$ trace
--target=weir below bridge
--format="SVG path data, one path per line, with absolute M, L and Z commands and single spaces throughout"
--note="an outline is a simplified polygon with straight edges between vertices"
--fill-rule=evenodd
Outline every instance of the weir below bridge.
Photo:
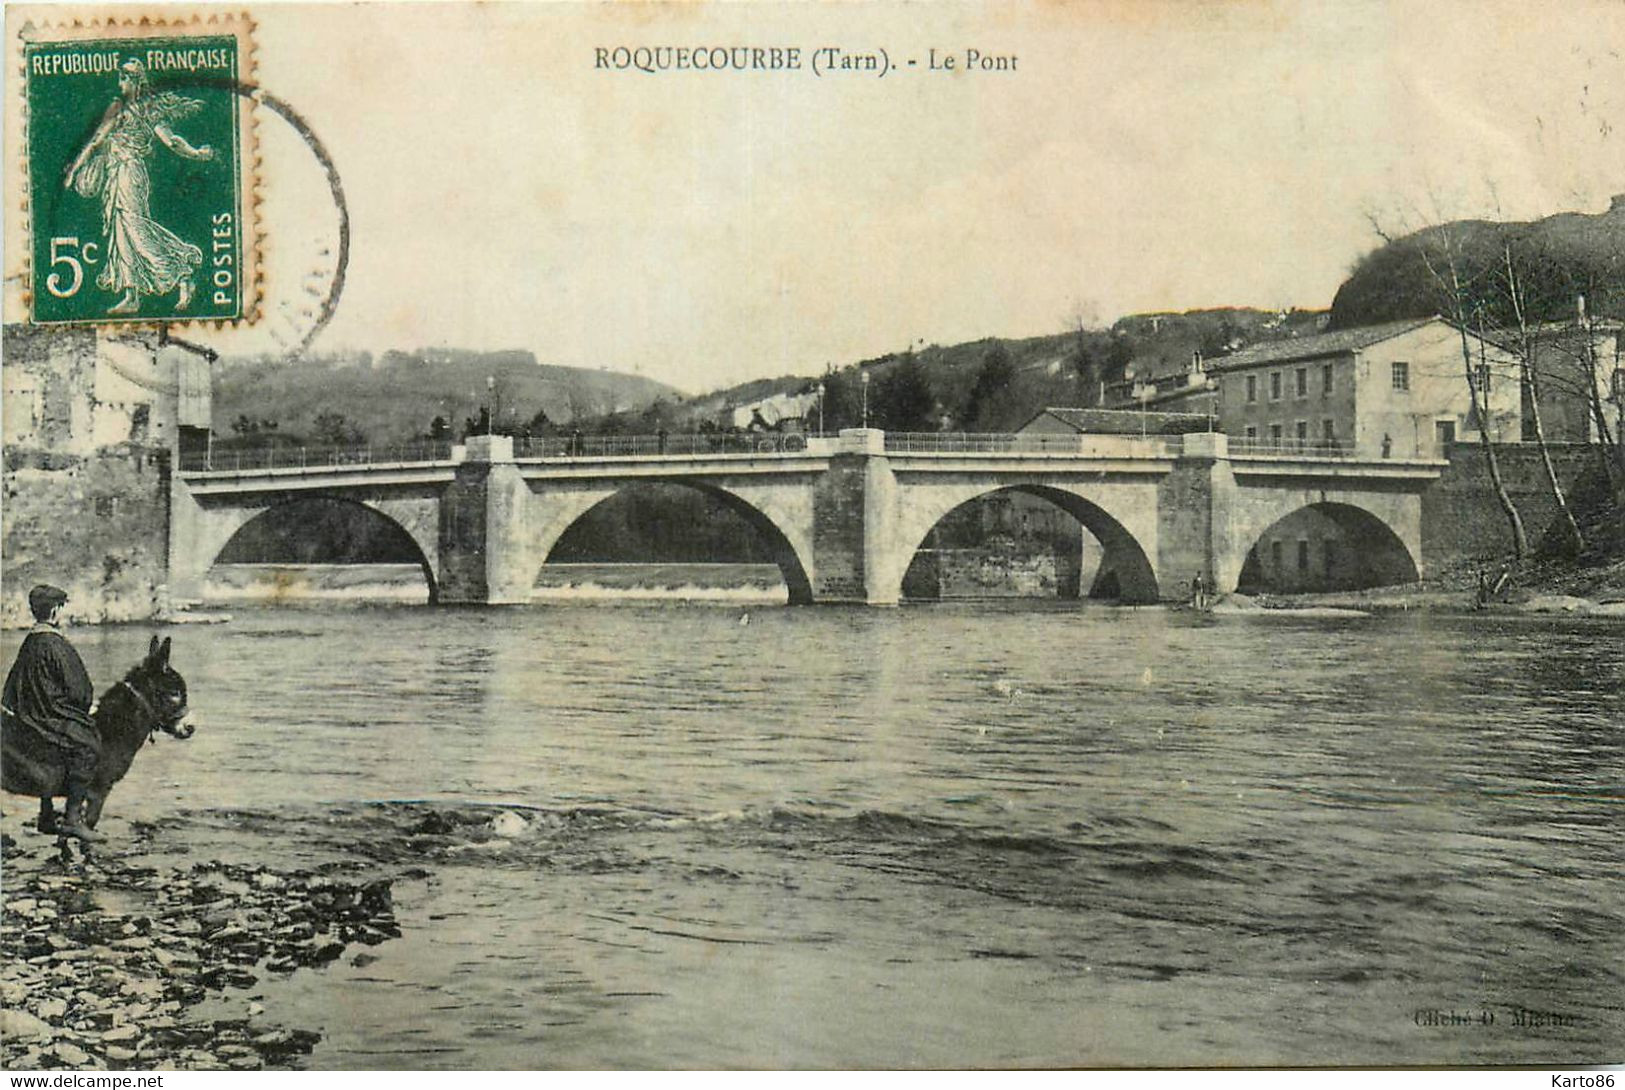
M 958 506 L 1003 489 L 1037 494 L 1069 512 L 1098 540 L 1125 601 L 1184 599 L 1193 576 L 1202 575 L 1222 592 L 1234 591 L 1249 552 L 1267 528 L 1306 507 L 1348 519 L 1356 542 L 1402 551 L 1412 578 L 1421 577 L 1421 495 L 1439 475 L 1443 462 L 1356 459 L 1287 450 L 1234 449 L 1223 433 L 1170 436 L 975 436 L 889 435 L 876 430 L 853 429 L 786 449 L 712 452 L 692 443 L 674 453 L 662 437 L 659 449 L 537 450 L 503 436 L 474 436 L 464 447 L 420 457 L 363 456 L 297 465 L 181 464 L 173 478 L 169 556 L 170 592 L 179 599 L 200 598 L 207 573 L 233 535 L 252 519 L 299 500 L 316 498 L 359 503 L 398 525 L 417 547 L 433 601 L 445 604 L 506 604 L 528 602 L 536 574 L 567 529 L 597 504 L 635 483 L 675 483 L 720 496 L 768 541 L 794 603 L 897 604 L 907 566 L 934 526 Z

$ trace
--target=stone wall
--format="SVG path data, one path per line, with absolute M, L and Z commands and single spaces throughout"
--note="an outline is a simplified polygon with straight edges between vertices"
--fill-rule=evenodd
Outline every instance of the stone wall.
M 492 467 L 488 462 L 459 464 L 454 482 L 442 495 L 438 513 L 439 569 L 438 600 L 449 603 L 484 602 L 489 589 L 487 576 L 488 482 Z
M 1425 570 L 1432 573 L 1466 562 L 1497 560 L 1511 554 L 1512 538 L 1508 521 L 1498 502 L 1481 445 L 1461 443 L 1447 448 L 1449 465 L 1440 478 L 1423 496 L 1422 543 Z M 1509 494 L 1524 522 L 1531 545 L 1538 547 L 1560 517 L 1535 444 L 1499 444 L 1496 448 L 1498 464 Z M 1566 496 L 1596 483 L 1591 479 L 1602 473 L 1596 446 L 1581 444 L 1550 445 L 1554 466 Z
M 79 622 L 139 620 L 154 616 L 167 580 L 167 540 L 170 510 L 169 449 L 180 426 L 207 421 L 209 389 L 208 360 L 172 345 L 160 345 L 155 335 L 128 332 L 111 334 L 83 327 L 37 327 L 9 323 L 3 330 L 4 503 L 0 555 L 4 568 L 0 594 L 0 625 L 28 625 L 27 590 L 37 582 L 51 582 L 69 591 L 68 617 Z
M 145 620 L 157 612 L 165 582 L 170 468 L 167 452 L 127 446 L 83 455 L 52 453 L 9 448 L 4 455 L 4 532 L 0 542 L 0 564 L 5 572 L 0 598 L 0 626 L 17 627 L 31 623 L 26 594 L 35 583 L 48 582 L 63 587 L 71 597 L 65 612 L 75 623 Z
M 94 330 L 81 328 L 41 328 L 9 325 L 3 330 L 5 447 L 85 455 L 94 451 L 93 418 L 97 373 L 97 336 Z
M 1076 575 L 1070 579 L 1071 593 L 1063 593 L 1064 566 L 1053 553 L 1012 553 L 994 549 L 964 549 L 920 551 L 905 576 L 903 592 L 907 598 L 938 598 L 943 599 L 1076 597 Z
M 814 593 L 819 601 L 865 601 L 868 589 L 863 531 L 865 512 L 867 459 L 850 455 L 831 456 L 828 473 L 815 485 L 813 528 L 813 547 L 815 568 Z

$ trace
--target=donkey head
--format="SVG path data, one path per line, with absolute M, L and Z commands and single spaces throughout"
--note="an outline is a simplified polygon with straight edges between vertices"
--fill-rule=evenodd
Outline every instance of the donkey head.
M 167 637 L 160 642 L 156 636 L 151 640 L 146 658 L 131 671 L 125 680 L 150 706 L 156 720 L 154 727 L 181 739 L 190 738 L 196 727 L 185 721 L 188 714 L 187 688 L 184 679 L 169 663 L 172 642 Z

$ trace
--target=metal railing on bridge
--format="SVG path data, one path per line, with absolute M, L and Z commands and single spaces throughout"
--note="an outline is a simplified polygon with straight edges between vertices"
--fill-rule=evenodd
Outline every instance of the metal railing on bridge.
M 626 457 L 700 457 L 720 455 L 788 455 L 832 452 L 840 441 L 838 436 L 796 433 L 717 433 L 650 435 L 574 435 L 513 438 L 514 458 L 528 460 L 586 460 Z M 406 443 L 339 446 L 273 445 L 249 448 L 221 447 L 181 453 L 179 471 L 224 473 L 276 470 L 327 470 L 349 467 L 437 464 L 455 461 L 457 454 L 451 442 L 425 440 Z M 1045 454 L 1127 458 L 1177 456 L 1183 449 L 1182 435 L 927 433 L 887 433 L 883 437 L 886 452 L 900 454 Z M 1334 445 L 1230 440 L 1236 453 L 1350 455 Z
M 807 452 L 810 440 L 819 440 L 821 436 L 798 433 L 717 433 L 652 434 L 650 435 L 582 435 L 514 438 L 514 456 L 525 459 L 586 459 L 637 456 L 701 456 L 727 454 L 791 454 Z
M 328 469 L 341 467 L 437 463 L 451 461 L 453 445 L 448 441 L 425 441 L 397 444 L 330 446 L 266 446 L 250 448 L 214 448 L 202 451 L 184 451 L 178 459 L 181 472 L 238 472 L 248 470 L 292 469 Z
M 1331 440 L 1320 440 L 1289 438 L 1231 436 L 1227 442 L 1231 455 L 1252 456 L 1271 456 L 1317 458 L 1353 458 L 1355 454 L 1352 444 Z
M 1129 456 L 1160 456 L 1179 453 L 1184 446 L 1180 435 L 1151 435 L 992 433 L 900 433 L 886 432 L 884 441 L 887 452 L 904 453 L 1024 453 L 1091 454 Z

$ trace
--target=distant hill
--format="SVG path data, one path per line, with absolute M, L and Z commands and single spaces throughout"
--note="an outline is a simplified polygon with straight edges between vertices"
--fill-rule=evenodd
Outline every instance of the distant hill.
M 637 375 L 539 364 L 532 353 L 520 350 L 487 352 L 437 348 L 413 351 L 388 351 L 377 357 L 365 352 L 312 358 L 292 364 L 273 357 L 223 358 L 217 366 L 212 402 L 215 433 L 230 438 L 240 417 L 255 428 L 273 422 L 277 434 L 305 438 L 314 435 L 318 416 L 337 414 L 359 436 L 374 442 L 398 442 L 426 436 L 433 418 L 440 415 L 456 433 L 492 399 L 487 380 L 492 377 L 504 422 L 523 424 L 541 410 L 556 424 L 593 419 L 615 411 L 639 411 L 660 400 L 680 398 L 675 388 Z
M 864 373 L 869 374 L 870 423 L 894 430 L 1012 431 L 1048 406 L 1093 406 L 1133 368 L 1143 376 L 1184 370 L 1194 351 L 1212 357 L 1246 345 L 1318 331 L 1325 312 L 1224 309 L 1125 316 L 1109 329 L 1082 330 L 1018 339 L 989 338 L 950 346 L 933 345 L 853 363 L 819 376 L 784 376 L 750 382 L 685 400 L 668 387 L 629 375 L 538 366 L 529 353 L 390 353 L 377 360 L 359 355 L 295 365 L 249 360 L 226 360 L 216 379 L 215 420 L 229 443 L 233 420 L 275 420 L 278 442 L 306 436 L 322 414 L 342 414 L 347 424 L 377 443 L 421 437 L 435 415 L 447 416 L 455 429 L 487 399 L 486 375 L 497 377 L 505 419 L 527 421 L 540 406 L 555 423 L 597 432 L 689 432 L 725 426 L 734 407 L 826 386 L 824 428 L 831 432 L 861 422 Z M 587 513 L 559 545 L 555 559 L 605 562 L 694 560 L 753 562 L 767 559 L 761 543 L 737 516 L 705 494 L 672 485 L 651 485 L 625 491 Z M 358 507 L 315 504 L 288 521 L 255 523 L 237 538 L 228 560 L 245 562 L 396 562 L 415 556 L 409 543 Z M 250 434 L 241 443 L 264 442 L 264 434 Z
M 813 391 L 821 379 L 826 383 L 826 431 L 856 425 L 861 411 L 860 373 L 871 373 L 871 419 L 883 384 L 902 367 L 917 367 L 928 385 L 933 406 L 928 419 L 918 425 L 931 430 L 998 432 L 1018 428 L 1047 406 L 1093 406 L 1109 400 L 1128 372 L 1154 377 L 1184 371 L 1196 351 L 1210 359 L 1252 344 L 1319 332 L 1327 319 L 1325 311 L 1269 311 L 1244 307 L 1127 315 L 1107 329 L 1079 330 L 1018 339 L 989 338 L 950 346 L 931 345 L 907 352 L 889 354 L 841 367 L 824 376 L 789 376 L 755 381 L 693 397 L 676 409 L 680 423 L 672 426 L 690 430 L 703 421 L 719 421 L 729 409 L 780 394 Z M 979 382 L 989 359 L 1001 356 L 1007 364 L 1000 381 Z
M 1511 326 L 1516 318 L 1500 282 L 1506 247 L 1510 246 L 1533 309 L 1532 319 L 1540 321 L 1568 320 L 1575 315 L 1575 296 L 1586 295 L 1593 316 L 1625 318 L 1625 198 L 1623 194 L 1602 214 L 1565 213 L 1530 222 L 1456 221 L 1423 229 L 1383 245 L 1361 260 L 1334 299 L 1328 328 L 1339 329 L 1426 316 L 1446 310 L 1447 294 L 1441 295 L 1440 276 L 1448 275 L 1450 250 L 1463 282 L 1476 300 L 1483 300 L 1486 324 Z
M 225 442 L 246 431 L 245 442 L 260 442 L 268 429 L 287 441 L 405 441 L 426 436 L 436 415 L 457 435 L 490 399 L 486 376 L 494 376 L 504 424 L 522 426 L 543 410 L 555 430 L 579 427 L 584 433 L 685 432 L 728 426 L 732 409 L 782 394 L 808 393 L 825 383 L 824 430 L 858 426 L 862 420 L 863 374 L 869 374 L 870 423 L 895 430 L 1011 431 L 1048 406 L 1095 406 L 1123 394 L 1126 375 L 1160 376 L 1185 370 L 1196 351 L 1210 359 L 1251 344 L 1317 332 L 1325 323 L 1325 312 L 1223 308 L 1124 316 L 1107 329 L 1087 329 L 1022 338 L 989 338 L 948 346 L 930 345 L 847 364 L 824 374 L 760 379 L 693 397 L 638 375 L 541 365 L 526 351 L 479 352 L 451 349 L 344 354 L 289 364 L 273 358 L 224 358 L 217 371 L 214 398 L 215 434 Z

